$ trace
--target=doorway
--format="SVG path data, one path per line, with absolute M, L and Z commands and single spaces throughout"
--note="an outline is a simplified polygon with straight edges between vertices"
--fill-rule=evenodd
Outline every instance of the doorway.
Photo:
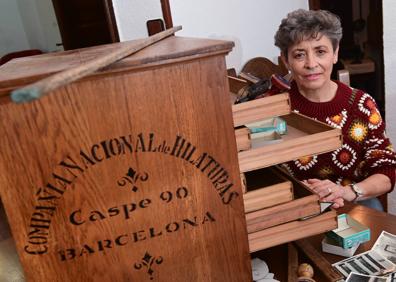
M 96 0 L 86 0 L 82 1 L 78 0 L 70 0 L 66 1 L 60 0 L 52 0 L 59 27 L 62 39 L 62 43 L 65 50 L 75 49 L 109 43 L 115 42 L 119 42 L 118 32 L 115 20 L 113 8 L 111 0 L 98 1 Z
M 374 0 L 360 0 L 344 1 L 322 0 L 309 0 L 309 7 L 314 10 L 319 9 L 329 10 L 340 17 L 343 30 L 343 37 L 340 43 L 340 50 L 339 54 L 340 64 L 336 65 L 336 70 L 349 67 L 353 70 L 350 73 L 351 86 L 362 90 L 373 96 L 377 103 L 383 118 L 385 118 L 384 70 L 383 47 L 383 26 L 382 1 Z

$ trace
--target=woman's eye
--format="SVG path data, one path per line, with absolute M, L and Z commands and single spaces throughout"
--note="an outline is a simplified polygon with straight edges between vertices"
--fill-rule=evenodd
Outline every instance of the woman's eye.
M 323 55 L 326 54 L 326 50 L 317 50 L 317 54 L 319 55 Z
M 295 59 L 302 59 L 304 57 L 304 53 L 296 53 L 294 56 Z

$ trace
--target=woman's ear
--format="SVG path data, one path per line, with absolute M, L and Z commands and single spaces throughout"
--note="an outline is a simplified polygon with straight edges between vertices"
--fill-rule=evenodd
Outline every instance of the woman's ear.
M 283 63 L 288 70 L 290 70 L 287 58 L 287 54 L 285 55 L 282 51 L 280 55 L 280 56 Z
M 338 45 L 334 53 L 333 65 L 334 64 L 336 64 L 338 60 L 338 57 L 339 47 Z

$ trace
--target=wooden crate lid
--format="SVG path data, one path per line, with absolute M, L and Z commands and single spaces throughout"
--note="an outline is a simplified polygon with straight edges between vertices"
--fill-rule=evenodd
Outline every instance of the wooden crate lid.
M 13 88 L 30 83 L 50 75 L 69 68 L 75 67 L 109 52 L 127 43 L 125 42 L 115 43 L 61 52 L 51 53 L 28 57 L 17 58 L 7 63 L 0 67 L 0 96 L 6 95 Z M 137 69 L 169 63 L 212 55 L 215 53 L 228 53 L 235 44 L 231 41 L 191 38 L 172 36 L 142 50 L 113 64 L 105 69 L 100 71 L 100 73 Z M 137 39 L 136 42 L 142 39 Z

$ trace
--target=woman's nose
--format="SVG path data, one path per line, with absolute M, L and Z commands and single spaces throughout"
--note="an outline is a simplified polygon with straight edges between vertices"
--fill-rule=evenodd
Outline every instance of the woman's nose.
M 309 54 L 306 57 L 305 63 L 305 67 L 309 69 L 315 68 L 318 65 L 316 59 L 313 55 Z

